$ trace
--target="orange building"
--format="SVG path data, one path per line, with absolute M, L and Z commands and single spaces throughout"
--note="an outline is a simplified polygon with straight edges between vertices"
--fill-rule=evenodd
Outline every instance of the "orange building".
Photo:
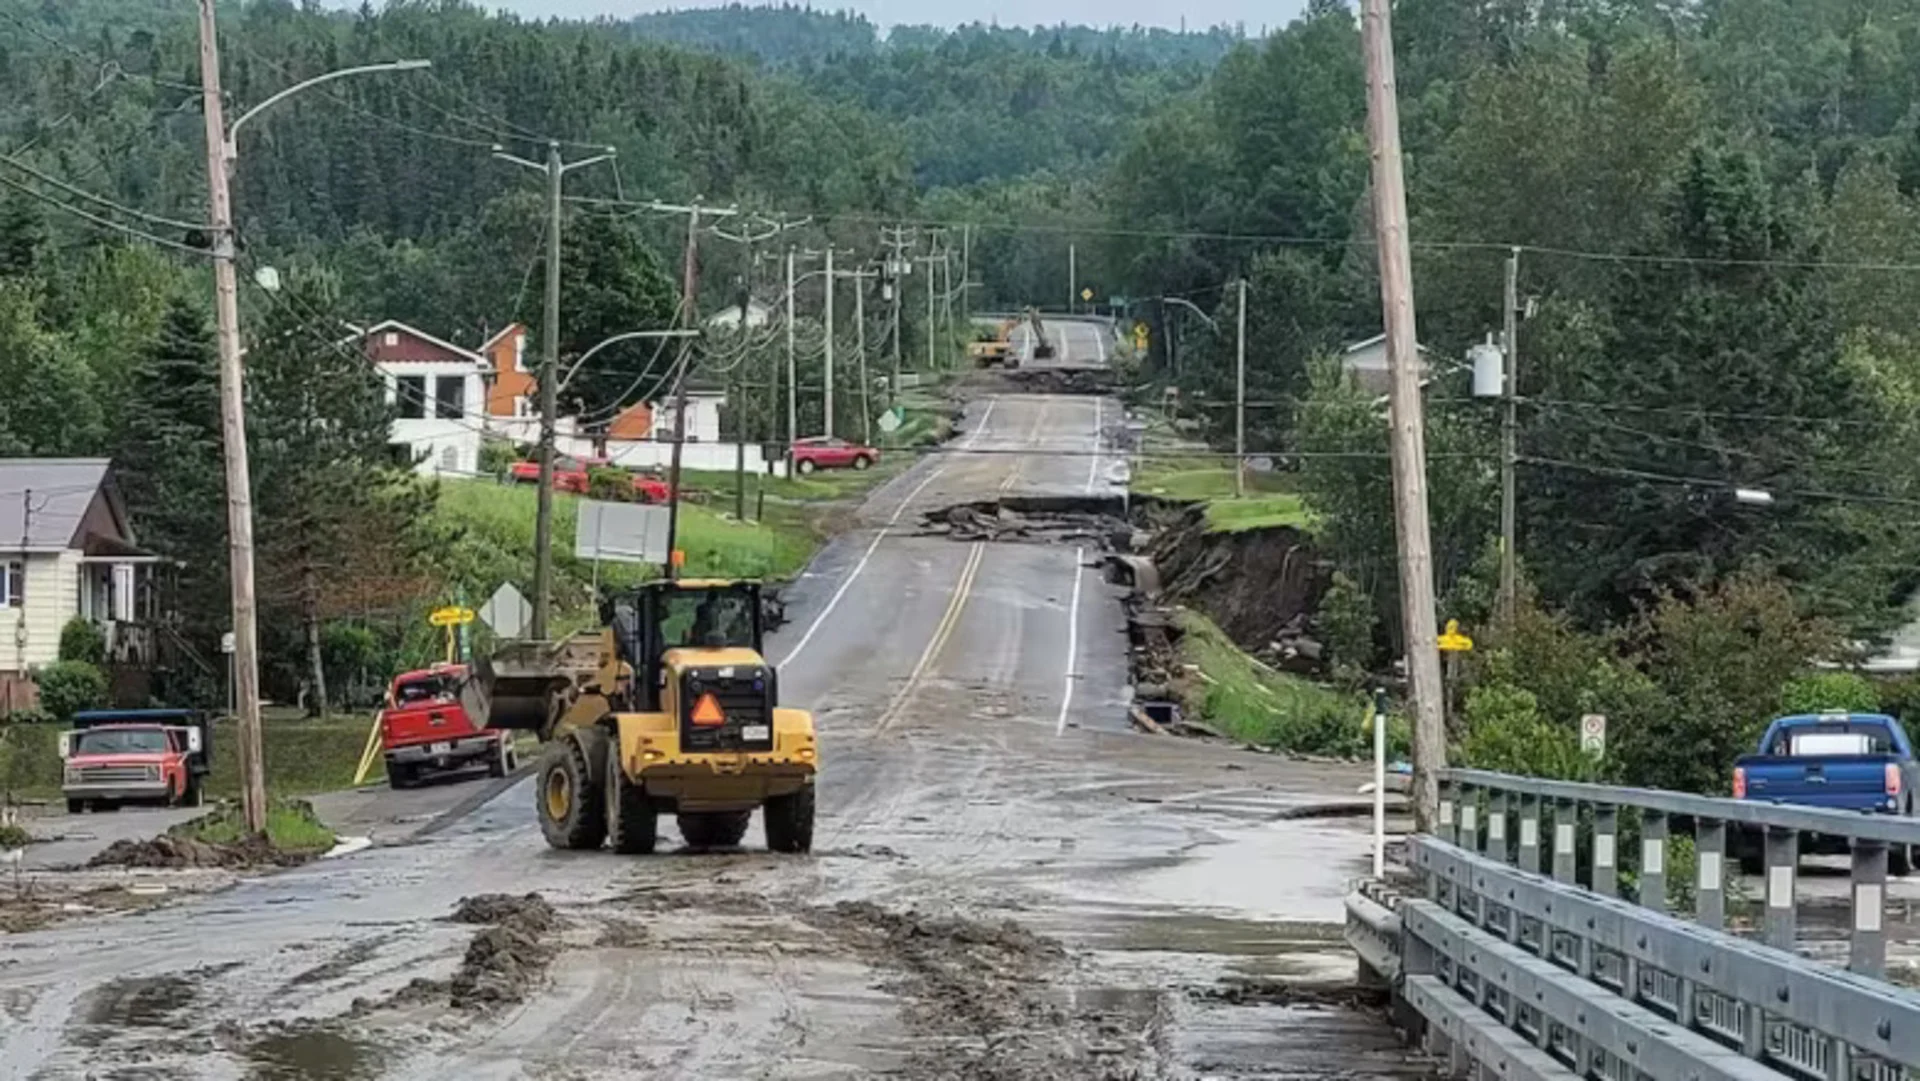
M 537 379 L 525 362 L 527 327 L 515 321 L 485 341 L 480 349 L 493 371 L 487 394 L 487 415 L 491 418 L 519 419 L 537 416 Z

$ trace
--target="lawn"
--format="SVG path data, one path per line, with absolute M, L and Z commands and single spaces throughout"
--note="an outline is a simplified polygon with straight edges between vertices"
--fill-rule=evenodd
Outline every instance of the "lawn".
M 1370 754 L 1369 706 L 1364 694 L 1341 691 L 1298 676 L 1274 670 L 1246 654 L 1202 613 L 1181 609 L 1179 619 L 1184 634 L 1178 646 L 1181 660 L 1197 670 L 1185 687 L 1183 708 L 1234 738 L 1291 752 L 1353 757 Z M 1390 724 L 1390 742 L 1407 738 Z
M 283 852 L 324 853 L 336 844 L 336 835 L 321 822 L 310 806 L 305 801 L 270 800 L 267 815 L 266 835 L 273 848 Z M 168 834 L 218 845 L 237 845 L 248 837 L 242 812 L 238 804 L 227 804 L 200 817 L 168 828 Z
M 1291 490 L 1292 478 L 1284 472 L 1247 473 L 1247 495 L 1235 496 L 1233 468 L 1209 458 L 1162 458 L 1143 462 L 1132 480 L 1132 491 L 1171 499 L 1207 502 L 1210 527 L 1217 532 L 1231 532 L 1282 525 L 1306 529 L 1312 520 L 1299 495 Z

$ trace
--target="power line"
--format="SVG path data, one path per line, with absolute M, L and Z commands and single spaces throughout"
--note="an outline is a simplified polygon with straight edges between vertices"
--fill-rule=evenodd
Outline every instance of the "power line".
M 100 206 L 111 208 L 124 214 L 157 224 L 188 231 L 211 231 L 213 226 L 203 223 L 189 222 L 154 214 L 128 206 L 78 187 L 25 163 L 12 155 L 0 153 L 0 161 L 68 194 Z
M 102 217 L 54 198 L 24 183 L 0 174 L 0 183 L 55 208 L 98 225 L 159 246 L 170 248 L 202 258 L 211 257 L 210 251 L 181 242 L 153 235 L 131 226 Z
M 1768 495 L 1920 509 L 1920 500 L 1863 493 L 1836 492 L 1816 489 L 1759 489 L 1757 484 L 1723 479 L 1663 473 L 1653 471 L 1523 455 L 1518 460 L 1532 465 L 1590 473 L 1597 475 L 1727 491 L 1764 490 Z

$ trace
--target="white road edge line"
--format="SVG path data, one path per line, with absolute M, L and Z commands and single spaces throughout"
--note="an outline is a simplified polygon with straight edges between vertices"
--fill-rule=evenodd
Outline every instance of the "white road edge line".
M 1076 676 L 1078 612 L 1084 568 L 1081 563 L 1084 558 L 1084 547 L 1077 548 L 1074 557 L 1074 577 L 1069 609 L 1067 667 L 1064 679 L 1064 693 L 1056 725 L 1056 736 L 1063 735 L 1072 701 Z
M 867 565 L 872 555 L 914 499 L 945 470 L 943 465 L 936 468 L 905 497 L 873 540 L 842 583 L 793 649 L 778 662 L 779 667 L 785 667 L 800 655 Z M 962 444 L 963 448 L 970 448 L 983 432 L 997 402 L 997 398 L 992 398 L 981 416 L 979 423 Z
M 1102 441 L 1102 426 L 1103 400 L 1097 396 L 1094 400 L 1095 408 L 1095 417 L 1093 437 L 1093 453 L 1084 493 L 1089 495 L 1093 493 L 1101 459 Z

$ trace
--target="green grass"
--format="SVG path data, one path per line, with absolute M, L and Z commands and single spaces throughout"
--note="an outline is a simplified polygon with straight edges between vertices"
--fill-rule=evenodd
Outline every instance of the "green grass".
M 1179 645 L 1180 659 L 1199 671 L 1187 684 L 1182 707 L 1233 738 L 1292 752 L 1357 757 L 1370 753 L 1371 735 L 1364 722 L 1370 711 L 1364 695 L 1339 691 L 1262 665 L 1244 652 L 1203 614 L 1183 609 L 1178 618 L 1185 633 Z
M 371 716 L 338 716 L 320 720 L 269 720 L 263 727 L 264 764 L 271 792 L 277 796 L 297 796 L 350 787 L 372 720 Z M 58 737 L 63 728 L 57 725 L 15 725 L 0 727 L 0 779 L 20 798 L 55 799 L 61 795 L 62 764 L 58 756 Z M 238 796 L 240 789 L 237 727 L 224 719 L 214 725 L 212 766 L 206 785 L 207 794 L 216 798 Z M 378 758 L 369 777 L 376 782 L 385 776 Z
M 1135 492 L 1179 500 L 1207 502 L 1210 528 L 1219 532 L 1235 532 L 1248 529 L 1278 526 L 1309 527 L 1311 518 L 1300 497 L 1291 490 L 1291 478 L 1284 473 L 1247 473 L 1247 496 L 1235 496 L 1233 469 L 1209 458 L 1170 458 L 1149 460 L 1137 471 L 1131 486 Z
M 273 848 L 287 852 L 323 852 L 333 847 L 337 836 L 321 822 L 310 805 L 301 800 L 270 800 L 267 815 L 267 837 Z M 194 839 L 208 844 L 233 845 L 245 840 L 248 835 L 241 809 L 235 804 L 228 804 L 198 818 L 173 826 L 167 831 L 169 835 Z
M 764 490 L 769 498 L 803 502 L 831 502 L 857 499 L 911 465 L 911 456 L 903 454 L 889 455 L 883 450 L 881 462 L 867 470 L 829 470 L 791 478 L 749 473 L 745 479 L 748 512 L 752 515 L 758 491 Z M 708 507 L 730 514 L 734 504 L 736 479 L 732 472 L 690 471 L 683 473 L 685 487 L 706 494 Z

